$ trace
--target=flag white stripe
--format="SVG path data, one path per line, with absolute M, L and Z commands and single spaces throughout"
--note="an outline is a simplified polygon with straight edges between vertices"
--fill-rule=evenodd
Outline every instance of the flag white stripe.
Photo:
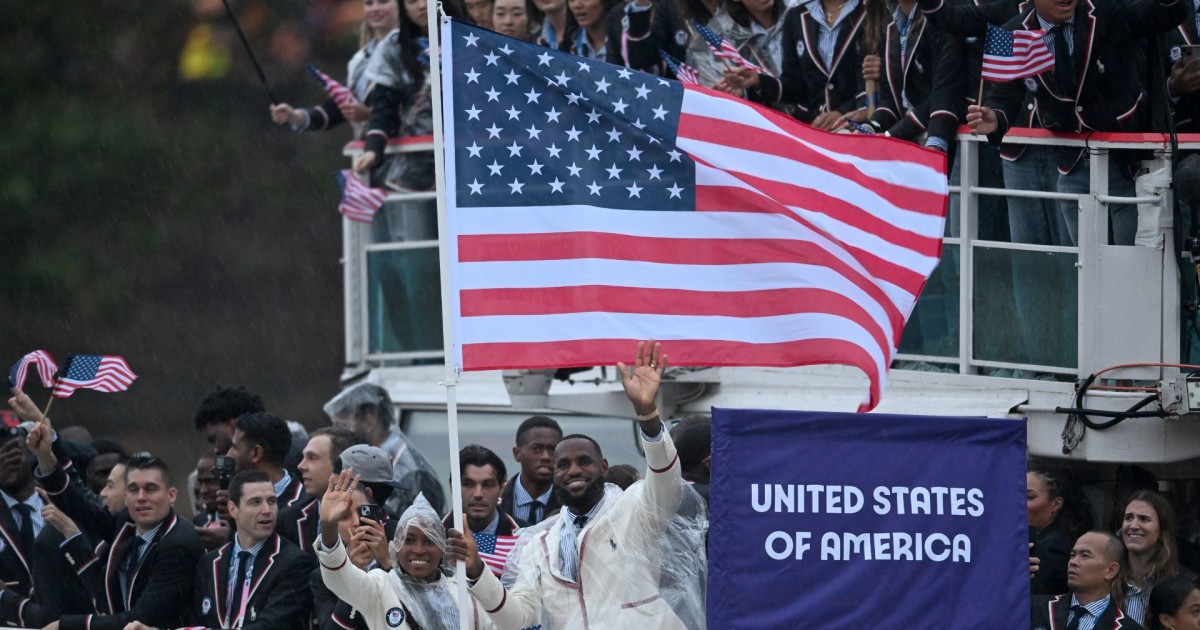
M 870 252 L 895 263 L 927 274 L 938 264 L 938 259 L 934 257 L 924 256 L 906 247 L 892 243 L 874 234 L 821 213 L 809 209 L 792 206 L 785 206 L 820 229 L 838 236 L 839 240 L 847 245 Z M 711 185 L 716 184 L 734 186 L 764 194 L 752 185 L 737 179 L 733 174 L 710 169 L 697 164 L 697 185 Z M 836 185 L 826 190 L 861 207 L 874 210 L 874 206 L 861 204 L 847 198 L 849 191 L 842 195 L 833 193 Z M 927 229 L 942 228 L 943 220 L 939 217 L 927 217 L 933 225 Z M 891 224 L 903 229 L 903 223 L 891 220 Z M 885 209 L 880 215 L 888 214 Z M 885 215 L 880 217 L 888 221 Z
M 851 165 L 869 177 L 895 185 L 945 195 L 949 187 L 945 176 L 935 169 L 918 163 L 898 160 L 871 160 L 853 155 L 834 152 L 785 132 L 771 121 L 748 105 L 731 106 L 730 101 L 695 90 L 684 90 L 682 113 L 746 125 L 777 134 L 784 138 L 793 140 L 830 160 L 843 164 Z
M 460 209 L 457 214 L 458 234 L 466 235 L 558 233 L 585 231 L 655 238 L 668 234 L 673 238 L 732 239 L 786 239 L 813 243 L 856 270 L 883 290 L 901 313 L 909 313 L 917 295 L 899 286 L 871 276 L 856 259 L 822 235 L 783 215 L 739 212 L 654 212 L 614 210 L 577 206 L 573 207 L 543 207 Z M 499 283 L 513 283 L 520 277 L 507 271 L 499 273 Z M 561 281 L 559 270 L 549 277 L 563 287 L 573 283 Z M 468 286 L 461 275 L 458 280 L 459 288 L 485 288 L 478 286 Z M 461 263 L 458 268 L 464 270 L 469 266 L 483 263 Z M 696 268 L 688 266 L 687 274 L 694 274 Z M 697 268 L 715 268 L 711 264 Z M 682 283 L 689 284 L 685 275 Z
M 654 338 L 659 341 L 690 340 L 728 341 L 755 344 L 787 343 L 807 339 L 840 339 L 861 347 L 868 353 L 881 372 L 885 371 L 884 351 L 867 330 L 851 320 L 836 315 L 812 312 L 752 318 L 736 317 L 614 313 L 588 313 L 464 317 L 460 340 L 465 345 L 477 343 L 541 343 L 591 339 L 590 332 L 601 330 L 613 333 L 623 332 L 631 339 Z

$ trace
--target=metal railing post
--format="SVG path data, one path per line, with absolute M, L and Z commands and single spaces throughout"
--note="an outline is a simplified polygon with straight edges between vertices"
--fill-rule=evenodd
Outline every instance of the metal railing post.
M 978 234 L 978 198 L 974 192 L 978 179 L 978 159 L 979 143 L 965 137 L 960 142 L 960 149 L 958 157 L 960 161 L 959 202 L 960 217 L 959 226 L 959 339 L 958 358 L 960 375 L 975 373 L 971 363 L 973 356 L 973 243 Z

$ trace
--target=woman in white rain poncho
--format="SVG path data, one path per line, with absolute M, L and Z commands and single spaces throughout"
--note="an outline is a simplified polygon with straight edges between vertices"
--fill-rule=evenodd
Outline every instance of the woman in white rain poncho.
M 333 593 L 359 611 L 371 630 L 402 628 L 417 630 L 458 630 L 459 616 L 456 598 L 459 590 L 446 554 L 446 536 L 439 517 L 421 494 L 400 517 L 390 549 L 394 569 L 390 572 L 377 568 L 365 573 L 348 561 L 345 549 L 337 534 L 337 524 L 350 516 L 351 496 L 359 481 L 349 469 L 332 478 L 321 504 L 321 537 L 315 544 L 324 583 Z M 471 599 L 474 608 L 472 629 L 487 630 L 495 627 Z

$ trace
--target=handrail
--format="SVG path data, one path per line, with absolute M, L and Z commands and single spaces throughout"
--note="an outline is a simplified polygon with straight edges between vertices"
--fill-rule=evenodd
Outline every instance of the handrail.
M 389 139 L 384 154 L 389 154 L 413 152 L 428 151 L 433 149 L 433 135 L 423 135 Z M 353 157 L 364 151 L 365 141 L 358 140 L 349 142 L 343 147 L 343 156 Z
M 1161 133 L 1090 132 L 1084 133 L 1066 133 L 1034 128 L 1011 128 L 1004 135 L 1003 142 L 1007 144 L 1032 145 L 1045 145 L 1102 148 L 1141 149 L 1156 149 L 1170 147 L 1170 135 Z M 1200 149 L 1200 133 L 1188 133 L 1175 136 L 1181 149 Z M 958 141 L 966 140 L 973 142 L 987 142 L 987 136 L 974 134 L 969 127 L 963 125 L 958 128 Z

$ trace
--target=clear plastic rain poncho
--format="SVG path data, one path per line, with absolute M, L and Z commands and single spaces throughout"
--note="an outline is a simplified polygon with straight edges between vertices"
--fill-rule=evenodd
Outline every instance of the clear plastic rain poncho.
M 441 520 L 423 495 L 419 494 L 411 505 L 399 518 L 393 540 L 388 546 L 394 569 L 389 572 L 390 580 L 400 599 L 421 628 L 428 630 L 459 630 L 459 612 L 453 593 L 456 584 L 450 579 L 455 572 L 446 557 L 447 537 Z M 442 554 L 438 569 L 438 578 L 431 583 L 411 576 L 404 571 L 398 556 L 406 534 L 410 528 L 418 530 L 441 550 Z
M 639 532 L 650 532 L 649 536 L 629 530 L 616 532 L 612 540 L 589 540 L 588 545 L 611 545 L 622 550 L 619 571 L 628 582 L 656 582 L 660 594 L 670 609 L 662 614 L 676 616 L 680 624 L 666 618 L 656 627 L 671 628 L 680 626 L 693 630 L 706 630 L 705 597 L 707 558 L 706 551 L 708 512 L 704 499 L 685 481 L 680 480 L 681 492 L 679 504 L 672 515 L 665 519 L 660 513 L 642 508 L 627 519 L 648 525 Z M 555 584 L 555 578 L 539 579 L 540 575 L 521 575 L 522 571 L 541 572 L 547 568 L 532 558 L 523 563 L 521 559 L 527 547 L 541 535 L 560 524 L 563 519 L 561 514 L 524 529 L 507 560 L 501 580 L 507 590 L 517 587 L 537 589 L 539 584 Z M 640 480 L 624 492 L 614 484 L 606 484 L 604 502 L 596 521 L 615 508 L 625 494 L 638 492 L 646 480 Z M 568 630 L 567 626 L 557 621 L 543 608 L 540 621 L 543 630 Z M 596 582 L 594 578 L 584 585 L 584 599 L 591 601 Z M 578 535 L 581 542 L 588 531 L 589 525 Z M 530 551 L 535 554 L 540 550 L 536 544 Z M 548 593 L 537 593 L 543 602 Z M 558 557 L 557 552 L 550 552 L 551 560 Z M 589 604 L 589 616 L 596 610 Z M 580 580 L 587 582 L 586 572 Z
M 392 514 L 399 514 L 412 505 L 418 495 L 423 493 L 426 499 L 436 512 L 445 512 L 445 495 L 434 468 L 424 456 L 411 444 L 407 437 L 397 426 L 390 397 L 386 389 L 374 383 L 363 383 L 343 391 L 326 403 L 323 409 L 335 424 L 354 429 L 354 424 L 367 414 L 374 414 L 378 422 L 390 428 L 388 438 L 380 445 L 393 460 L 393 480 L 403 486 L 394 491 L 385 504 L 386 509 Z

